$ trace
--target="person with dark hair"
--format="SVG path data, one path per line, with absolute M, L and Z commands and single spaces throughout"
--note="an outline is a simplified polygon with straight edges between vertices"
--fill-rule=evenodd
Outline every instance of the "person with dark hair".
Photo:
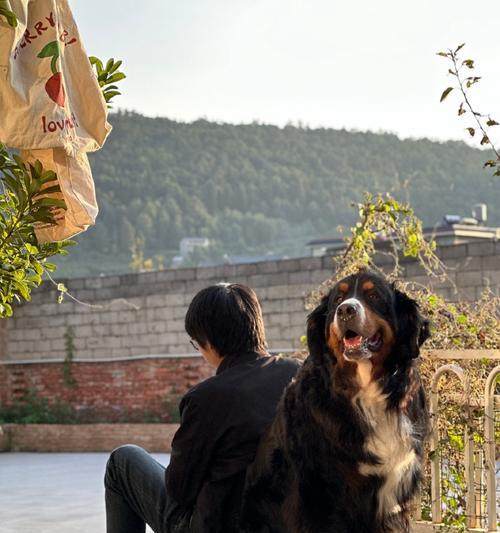
M 247 466 L 253 461 L 260 437 L 273 418 L 282 392 L 300 367 L 297 361 L 268 355 L 261 309 L 254 291 L 240 284 L 221 283 L 201 290 L 193 299 L 186 314 L 185 325 L 191 343 L 216 370 L 216 374 L 193 387 L 180 401 L 181 424 L 173 439 L 170 463 L 166 469 L 141 448 L 133 445 L 120 446 L 111 453 L 105 473 L 107 533 L 144 533 L 146 522 L 157 533 L 183 532 L 204 533 L 238 533 L 239 510 Z

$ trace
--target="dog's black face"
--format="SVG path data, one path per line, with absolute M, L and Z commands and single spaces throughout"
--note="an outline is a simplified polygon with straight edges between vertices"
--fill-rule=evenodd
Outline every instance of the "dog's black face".
M 421 317 L 416 302 L 398 290 L 377 274 L 363 271 L 345 278 L 337 283 L 310 316 L 308 322 L 308 341 L 311 354 L 328 351 L 341 366 L 347 362 L 357 362 L 364 359 L 370 360 L 374 366 L 382 366 L 389 355 L 397 350 L 399 358 L 409 359 L 418 357 L 420 346 L 429 335 L 429 323 Z

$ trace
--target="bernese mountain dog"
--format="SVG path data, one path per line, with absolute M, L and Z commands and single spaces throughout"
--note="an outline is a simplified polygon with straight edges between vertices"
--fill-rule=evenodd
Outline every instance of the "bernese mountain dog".
M 420 347 L 429 335 L 429 322 L 421 316 L 417 303 L 376 273 L 361 271 L 338 282 L 308 317 L 307 332 L 309 355 L 295 379 L 286 389 L 271 427 L 261 440 L 255 460 L 248 469 L 242 511 L 241 531 L 276 533 L 404 533 L 410 531 L 410 505 L 419 488 L 424 443 L 429 430 L 429 416 L 416 362 Z

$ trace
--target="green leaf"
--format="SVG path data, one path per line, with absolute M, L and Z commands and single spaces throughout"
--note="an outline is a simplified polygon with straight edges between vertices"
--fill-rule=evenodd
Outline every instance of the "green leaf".
M 14 160 L 20 168 L 25 169 L 25 165 L 24 161 L 17 155 L 15 154 L 12 156 Z
M 482 139 L 481 140 L 480 145 L 488 144 L 490 142 L 488 137 L 487 135 L 483 135 Z
M 61 192 L 60 186 L 59 185 L 55 185 L 42 189 L 44 190 L 41 190 L 40 194 L 49 194 Z
M 41 50 L 37 56 L 39 58 L 55 57 L 59 57 L 60 52 L 59 49 L 59 45 L 57 41 L 51 41 Z
M 34 168 L 34 172 L 31 173 L 34 174 L 34 177 L 39 178 L 41 174 L 43 169 L 42 164 L 39 160 L 36 160 L 36 161 L 33 168 Z
M 104 70 L 102 61 L 98 58 L 94 56 L 90 56 L 89 58 L 91 65 L 96 66 L 96 68 L 97 70 L 102 72 Z
M 89 59 L 92 65 L 96 67 L 96 70 L 99 77 L 104 71 L 102 61 L 96 57 L 95 56 L 91 56 Z
M 466 78 L 466 87 L 469 88 L 481 80 L 481 77 L 470 77 Z M 476 112 L 475 114 L 477 114 Z
M 121 95 L 121 92 L 117 91 L 104 91 L 103 94 L 106 102 L 110 102 L 112 98 L 113 98 L 116 96 Z
M 486 124 L 488 125 L 486 126 L 495 126 L 500 124 L 496 121 L 490 118 L 489 119 Z
M 434 294 L 430 294 L 428 297 L 428 303 L 433 307 L 437 306 L 437 305 L 439 302 L 439 298 Z
M 448 88 L 444 90 L 441 96 L 440 101 L 441 102 L 443 102 L 445 99 L 453 89 L 453 87 L 448 87 Z
M 115 62 L 111 68 L 109 69 L 109 73 L 112 73 L 116 71 L 122 64 L 122 60 L 118 60 L 120 61 Z
M 106 84 L 109 84 L 117 82 L 126 78 L 126 76 L 124 73 L 118 72 L 116 73 L 115 73 L 110 77 L 106 80 Z
M 7 174 L 4 174 L 3 179 L 2 177 L 3 180 L 6 184 L 9 190 L 10 190 L 17 196 L 18 196 L 18 192 L 20 187 L 21 187 L 20 183 L 14 178 Z
M 14 28 L 17 27 L 18 22 L 15 13 L 11 11 L 4 7 L 0 7 L 0 16 L 4 16 L 6 18 L 7 22 L 10 26 Z
M 41 207 L 59 207 L 64 209 L 68 209 L 64 201 L 64 200 L 59 199 L 51 198 L 46 197 L 39 200 L 34 203 L 34 206 L 38 208 Z
M 34 221 L 40 221 L 47 217 L 49 217 L 51 222 L 53 221 L 53 217 L 52 212 L 50 207 L 39 207 L 35 202 L 33 206 L 34 210 L 32 214 L 33 220 Z
M 49 170 L 43 172 L 40 177 L 39 180 L 42 184 L 48 183 L 48 182 L 57 180 L 57 176 L 55 172 Z
M 57 289 L 59 292 L 66 293 L 68 290 L 64 284 L 65 283 L 58 283 L 57 285 Z
M 37 247 L 32 245 L 28 243 L 25 243 L 25 247 L 28 252 L 28 253 L 33 254 L 33 255 L 38 253 L 38 249 Z
M 497 161 L 493 160 L 489 160 L 484 163 L 483 168 L 488 167 L 492 167 L 492 168 L 497 166 Z
M 454 53 L 456 54 L 464 47 L 466 43 L 464 43 L 460 44 L 455 50 Z
M 466 113 L 466 111 L 463 107 L 463 101 L 460 105 L 458 112 L 458 116 L 460 116 Z
M 470 127 L 466 128 L 466 129 L 472 138 L 475 134 L 475 129 L 471 127 Z
M 464 65 L 468 67 L 469 69 L 473 69 L 474 67 L 474 60 L 470 59 L 465 59 L 467 60 L 462 61 L 462 65 Z

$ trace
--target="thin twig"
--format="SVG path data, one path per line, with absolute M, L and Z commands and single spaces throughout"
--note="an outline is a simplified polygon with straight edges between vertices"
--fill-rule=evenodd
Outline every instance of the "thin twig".
M 130 302 L 124 298 L 119 298 L 111 300 L 108 304 L 93 304 L 80 300 L 74 296 L 68 291 L 64 291 L 64 295 L 68 297 L 72 300 L 80 305 L 95 309 L 106 309 L 110 307 L 115 304 L 122 303 L 131 308 L 137 311 L 141 309 L 141 307 L 137 305 Z M 47 270 L 45 273 L 51 283 L 61 292 L 59 288 L 60 284 L 55 281 Z
M 500 161 L 500 154 L 492 142 L 482 123 L 481 122 L 478 117 L 483 116 L 479 113 L 475 112 L 469 100 L 467 93 L 464 88 L 463 81 L 460 77 L 459 72 L 459 68 L 457 64 L 457 56 L 455 52 L 449 49 L 450 56 L 453 63 L 454 70 L 454 74 L 457 78 L 460 90 L 464 98 L 464 100 L 478 126 L 483 134 L 483 138 L 486 139 L 491 148 L 495 154 L 498 160 Z

